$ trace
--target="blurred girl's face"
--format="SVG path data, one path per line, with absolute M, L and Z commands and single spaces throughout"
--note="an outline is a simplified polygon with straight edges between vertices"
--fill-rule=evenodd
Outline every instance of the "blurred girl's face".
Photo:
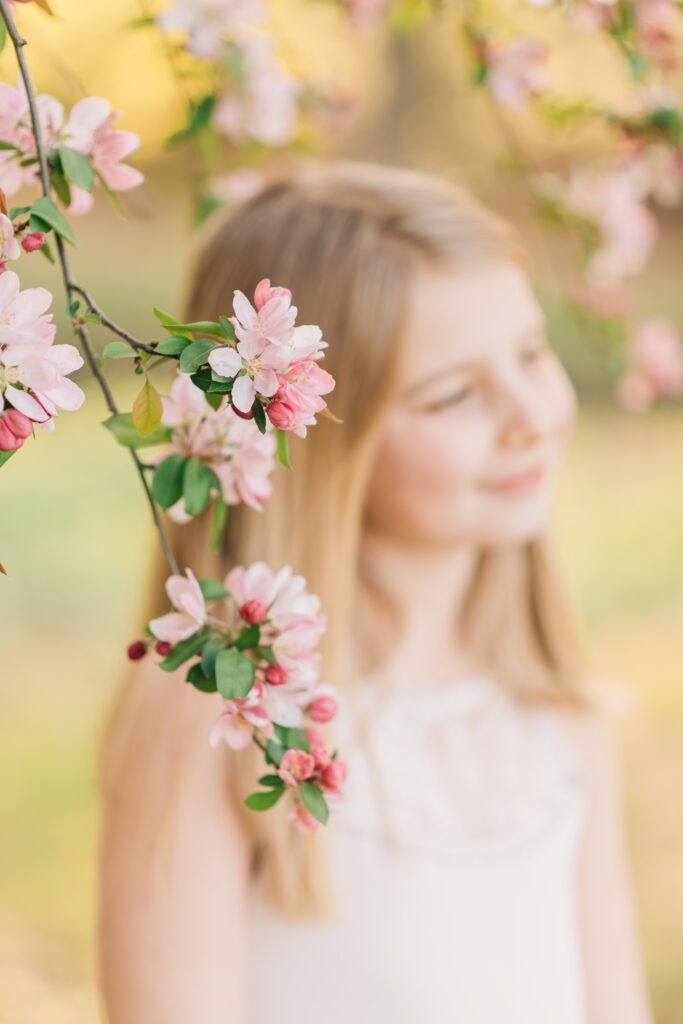
M 388 415 L 369 489 L 365 523 L 371 530 L 415 544 L 441 545 L 464 540 L 492 546 L 527 541 L 542 531 L 550 512 L 553 482 L 576 415 L 576 396 L 563 367 L 546 341 L 544 319 L 524 271 L 511 262 L 498 259 L 468 270 L 424 273 L 416 283 L 412 313 L 407 327 L 406 358 L 398 396 Z

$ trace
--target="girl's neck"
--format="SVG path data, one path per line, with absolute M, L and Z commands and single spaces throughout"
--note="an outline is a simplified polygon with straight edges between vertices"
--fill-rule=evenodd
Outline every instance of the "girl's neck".
M 400 686 L 414 686 L 423 682 L 428 685 L 469 676 L 480 667 L 463 641 L 459 628 L 465 599 L 478 559 L 479 551 L 474 545 L 452 545 L 426 548 L 367 531 L 363 536 L 356 616 L 356 640 L 363 677 Z

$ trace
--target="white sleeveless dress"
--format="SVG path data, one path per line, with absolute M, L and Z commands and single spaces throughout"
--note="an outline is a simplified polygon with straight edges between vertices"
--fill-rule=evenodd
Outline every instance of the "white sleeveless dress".
M 583 767 L 566 718 L 549 708 L 522 708 L 486 672 L 439 688 L 384 691 L 369 683 L 344 699 L 336 723 L 340 754 L 350 767 L 344 797 L 336 806 L 328 824 L 340 911 L 334 922 L 290 922 L 270 907 L 255 882 L 251 889 L 248 1024 L 556 1024 L 587 1024 L 577 908 L 577 860 L 584 818 L 586 789 Z

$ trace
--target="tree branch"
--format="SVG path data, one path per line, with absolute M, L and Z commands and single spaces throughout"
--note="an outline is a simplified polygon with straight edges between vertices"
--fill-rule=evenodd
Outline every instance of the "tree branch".
M 39 175 L 43 195 L 51 199 L 51 190 L 47 160 L 38 117 L 35 91 L 24 55 L 25 40 L 18 31 L 8 6 L 8 0 L 0 0 L 0 11 L 14 48 L 22 80 L 26 91 L 39 166 Z M 156 505 L 139 458 L 134 449 L 129 449 L 143 486 L 164 553 L 172 573 L 177 574 L 179 570 L 168 540 L 162 527 Z M 89 365 L 102 390 L 108 408 L 115 416 L 119 412 L 112 393 L 98 363 L 86 329 L 80 324 L 75 330 Z M 64 284 L 69 304 L 73 301 L 75 294 L 84 294 L 72 277 L 63 240 L 55 230 L 55 241 Z

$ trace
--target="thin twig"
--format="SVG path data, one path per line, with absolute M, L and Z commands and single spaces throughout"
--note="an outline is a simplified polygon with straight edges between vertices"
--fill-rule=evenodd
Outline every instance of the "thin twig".
M 144 351 L 152 355 L 158 355 L 156 348 L 141 341 L 110 319 L 95 302 L 87 290 L 72 281 L 72 290 L 78 292 L 85 300 L 90 311 L 96 314 L 100 319 L 103 325 L 122 338 L 137 350 Z M 179 355 L 164 355 L 163 358 L 174 358 L 179 359 Z
M 26 91 L 39 166 L 39 174 L 43 195 L 51 199 L 51 189 L 47 162 L 37 110 L 36 94 L 24 55 L 23 49 L 27 44 L 17 29 L 9 9 L 8 0 L 0 0 L 0 11 L 14 48 L 22 80 Z M 134 449 L 129 449 L 143 486 L 164 553 L 172 573 L 177 574 L 179 569 L 167 538 L 162 527 L 156 506 L 140 460 Z M 112 393 L 98 363 L 86 329 L 80 324 L 75 329 L 90 367 L 101 388 L 108 408 L 115 416 L 119 413 Z M 55 241 L 69 305 L 73 301 L 74 295 L 83 292 L 72 278 L 63 240 L 55 230 Z

